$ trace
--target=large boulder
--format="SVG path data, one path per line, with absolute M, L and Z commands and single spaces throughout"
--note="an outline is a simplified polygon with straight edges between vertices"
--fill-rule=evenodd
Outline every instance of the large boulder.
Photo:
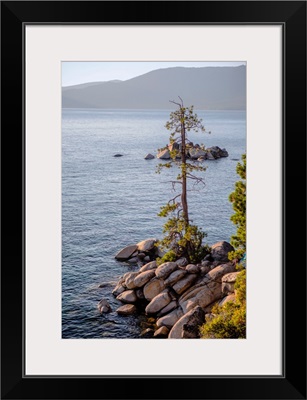
M 208 150 L 207 149 L 206 155 L 206 159 L 209 160 L 215 160 L 215 158 L 213 154 Z
M 107 300 L 106 299 L 102 299 L 102 301 L 101 299 L 97 305 L 97 307 L 100 313 L 107 313 L 111 311 L 111 307 Z
M 157 155 L 157 158 L 160 159 L 167 159 L 167 160 L 171 158 L 170 155 L 170 151 L 167 149 L 163 149 L 165 150 L 161 150 Z
M 194 160 L 198 159 L 198 158 L 203 156 L 203 158 L 206 154 L 206 152 L 200 148 L 190 148 L 189 150 L 189 154 L 191 158 L 192 159 L 196 159 Z
M 140 261 L 144 261 L 144 258 L 148 256 L 146 256 L 146 253 L 142 252 L 138 252 L 138 255 L 137 256 Z
M 229 261 L 228 257 L 228 253 L 235 250 L 234 249 L 233 246 L 229 243 L 225 241 L 220 241 L 211 246 L 211 257 L 212 257 L 214 261 L 225 262 Z
M 137 245 L 137 250 L 141 252 L 147 252 L 151 250 L 155 247 L 155 242 L 156 244 L 157 240 L 158 239 L 152 238 L 141 241 Z
M 218 266 L 209 272 L 195 285 L 184 293 L 179 299 L 179 303 L 185 313 L 198 305 L 204 308 L 215 301 L 220 299 L 223 296 L 222 291 L 222 277 L 227 273 L 235 271 L 235 267 L 232 263 L 229 263 Z
M 208 280 L 212 280 L 222 282 L 222 277 L 227 274 L 231 272 L 235 272 L 236 270 L 236 265 L 231 262 L 227 262 L 229 263 L 222 264 L 210 270 L 205 276 L 203 280 L 205 282 Z
M 173 288 L 177 294 L 181 294 L 187 289 L 196 281 L 197 277 L 197 275 L 193 274 L 188 274 L 188 275 L 184 277 L 176 283 L 175 284 L 173 287 Z
M 163 279 L 154 278 L 145 285 L 143 290 L 146 300 L 150 301 L 165 289 L 165 287 L 166 287 L 164 282 Z
M 225 297 L 218 303 L 220 305 L 218 306 L 222 306 L 229 302 L 234 302 L 235 300 L 235 295 L 236 294 L 232 293 L 230 294 Z
M 195 274 L 196 274 L 200 272 L 200 267 L 199 265 L 189 264 L 187 265 L 185 270 L 190 273 Z
M 183 308 L 184 303 L 188 300 L 194 298 L 196 295 L 207 287 L 209 283 L 203 283 L 201 284 L 197 284 L 193 286 L 189 289 L 184 292 L 179 299 L 179 303 Z
M 137 264 L 139 260 L 140 259 L 136 256 L 134 256 L 126 261 L 130 264 Z
M 167 286 L 171 286 L 173 285 L 186 275 L 188 273 L 184 270 L 177 270 L 170 274 L 170 276 L 166 279 L 165 280 L 165 285 Z
M 180 318 L 172 328 L 169 334 L 168 339 L 194 338 L 199 338 L 200 336 L 199 332 L 199 328 L 205 321 L 205 314 L 202 308 L 197 306 L 191 310 Z
M 152 154 L 148 153 L 144 158 L 146 160 L 154 159 L 155 158 Z
M 182 257 L 177 260 L 176 261 L 176 262 L 179 268 L 180 267 L 184 267 L 188 264 L 188 260 L 184 257 Z
M 127 260 L 137 253 L 137 245 L 133 244 L 125 247 L 118 252 L 115 256 L 115 260 L 116 259 L 120 261 L 124 261 Z
M 165 255 L 166 251 L 162 251 L 161 248 L 160 248 L 157 246 L 155 246 L 154 253 L 155 256 L 161 258 Z
M 213 158 L 227 157 L 228 155 L 228 153 L 225 148 L 223 149 L 217 146 L 213 146 L 209 148 L 206 149 L 215 157 Z
M 154 334 L 155 330 L 154 332 L 154 329 L 150 328 L 147 328 L 145 329 L 141 332 L 140 337 L 145 338 L 152 338 Z
M 222 149 L 220 149 L 220 157 L 228 157 L 229 154 L 228 153 L 226 149 L 224 148 Z
M 174 262 L 166 262 L 162 264 L 155 270 L 156 277 L 164 279 L 167 278 L 171 273 L 177 269 L 177 264 Z
M 185 313 L 192 309 L 198 305 L 204 308 L 213 302 L 221 298 L 222 296 L 221 288 L 221 284 L 215 282 L 211 282 L 203 287 L 195 289 L 195 296 L 179 302 L 182 308 Z
M 228 263 L 219 266 L 209 271 L 206 275 L 199 278 L 194 286 L 184 292 L 179 299 L 180 302 L 187 300 L 193 297 L 200 291 L 210 284 L 217 283 L 221 289 L 222 277 L 228 273 L 235 271 L 235 267 L 232 263 Z
M 214 158 L 219 158 L 219 150 L 220 150 L 218 146 L 213 146 L 206 149 L 212 154 Z
M 172 300 L 168 305 L 161 310 L 160 311 L 157 315 L 159 318 L 166 314 L 170 313 L 172 311 L 176 308 L 177 308 L 178 304 L 177 300 Z
M 119 282 L 113 290 L 112 293 L 115 297 L 119 295 L 125 291 L 127 289 L 120 283 Z
M 175 142 L 172 143 L 168 145 L 168 149 L 171 151 L 178 150 L 180 149 L 180 147 L 179 143 Z
M 127 288 L 128 289 L 133 289 L 137 287 L 134 282 L 135 277 L 138 276 L 139 273 L 137 272 L 131 272 L 126 275 L 125 273 L 125 285 Z
M 167 337 L 169 333 L 169 329 L 165 326 L 161 326 L 160 328 L 155 331 L 154 336 L 156 338 L 163 338 Z
M 173 311 L 166 315 L 158 319 L 156 323 L 157 327 L 165 326 L 169 328 L 172 328 L 179 319 L 183 316 L 183 312 L 180 306 Z
M 130 315 L 136 313 L 137 309 L 136 309 L 135 305 L 131 304 L 127 304 L 118 308 L 116 311 L 119 315 Z
M 156 261 L 151 261 L 144 265 L 140 268 L 140 272 L 142 272 L 154 269 L 157 267 Z
M 149 270 L 140 273 L 135 277 L 134 282 L 135 287 L 141 287 L 143 286 L 155 276 L 155 271 L 153 270 Z
M 229 293 L 234 293 L 235 289 L 234 288 L 236 280 L 240 271 L 238 271 L 236 272 L 228 273 L 222 277 L 222 292 L 226 294 Z
M 155 314 L 157 313 L 167 305 L 171 302 L 172 299 L 168 291 L 166 290 L 163 291 L 163 292 L 159 294 L 151 300 L 151 301 L 147 306 L 145 310 L 146 314 Z
M 138 299 L 134 291 L 132 290 L 127 290 L 116 297 L 117 300 L 119 300 L 124 303 L 133 303 L 137 301 Z

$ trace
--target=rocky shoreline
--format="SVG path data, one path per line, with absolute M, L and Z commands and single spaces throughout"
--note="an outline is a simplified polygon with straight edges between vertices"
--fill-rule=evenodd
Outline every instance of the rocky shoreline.
M 156 244 L 157 240 L 152 238 L 123 248 L 114 256 L 118 261 L 133 262 L 139 265 L 139 271 L 128 272 L 121 276 L 112 292 L 116 299 L 123 304 L 115 311 L 120 315 L 145 314 L 150 322 L 145 325 L 140 337 L 167 338 L 173 339 L 182 338 L 199 338 L 199 326 L 205 323 L 212 316 L 211 309 L 217 303 L 221 305 L 235 300 L 235 293 L 234 286 L 238 273 L 235 264 L 228 259 L 228 252 L 235 250 L 228 242 L 222 241 L 213 245 L 209 254 L 198 264 L 188 264 L 187 260 L 183 258 L 179 259 L 174 262 L 166 262 L 158 266 L 155 258 L 163 256 Z M 102 298 L 97 307 L 101 313 L 111 312 L 111 308 L 106 300 Z

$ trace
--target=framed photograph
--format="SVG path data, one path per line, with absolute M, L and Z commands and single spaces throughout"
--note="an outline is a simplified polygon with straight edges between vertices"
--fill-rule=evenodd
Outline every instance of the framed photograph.
M 221 1 L 173 2 L 24 2 L 2 1 L 1 6 L 2 156 L 1 395 L 3 399 L 147 399 L 306 399 L 306 389 L 306 1 L 248 2 Z

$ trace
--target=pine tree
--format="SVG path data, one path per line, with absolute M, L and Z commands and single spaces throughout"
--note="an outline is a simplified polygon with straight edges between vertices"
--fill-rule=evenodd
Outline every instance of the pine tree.
M 231 243 L 236 251 L 229 253 L 229 258 L 233 260 L 241 260 L 244 256 L 246 252 L 246 154 L 243 154 L 241 158 L 242 158 L 242 163 L 238 162 L 236 170 L 237 174 L 240 176 L 241 180 L 237 181 L 235 185 L 235 191 L 229 195 L 229 200 L 232 204 L 235 212 L 231 217 L 231 221 L 237 226 L 237 230 L 236 234 L 231 237 Z
M 201 229 L 191 223 L 189 216 L 188 199 L 187 195 L 188 191 L 188 181 L 193 182 L 193 186 L 200 184 L 204 184 L 203 178 L 194 174 L 194 171 L 202 172 L 207 169 L 196 162 L 189 162 L 188 152 L 194 146 L 188 138 L 188 132 L 192 131 L 197 132 L 204 132 L 205 129 L 200 118 L 194 113 L 193 106 L 185 107 L 181 98 L 179 96 L 180 102 L 170 101 L 179 108 L 170 114 L 170 118 L 165 126 L 170 132 L 169 145 L 159 150 L 170 149 L 171 162 L 159 164 L 157 172 L 160 173 L 162 168 L 170 168 L 175 165 L 179 168 L 179 173 L 175 180 L 171 181 L 174 190 L 177 185 L 181 186 L 181 192 L 173 197 L 165 206 L 161 207 L 161 211 L 158 215 L 162 217 L 169 217 L 164 226 L 163 232 L 167 234 L 158 244 L 163 249 L 169 250 L 165 257 L 164 255 L 163 261 L 169 261 L 177 259 L 181 257 L 186 257 L 189 262 L 198 262 L 205 256 L 208 251 L 208 247 L 201 244 L 206 234 Z M 204 145 L 199 146 L 204 150 Z

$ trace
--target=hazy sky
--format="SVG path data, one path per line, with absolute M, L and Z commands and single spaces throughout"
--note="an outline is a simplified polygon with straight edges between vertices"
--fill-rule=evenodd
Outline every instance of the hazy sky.
M 236 66 L 244 64 L 246 62 L 62 62 L 62 86 L 67 86 L 91 82 L 107 81 L 116 79 L 123 80 L 131 79 L 132 78 L 157 69 L 180 66 L 185 67 L 227 66 Z

